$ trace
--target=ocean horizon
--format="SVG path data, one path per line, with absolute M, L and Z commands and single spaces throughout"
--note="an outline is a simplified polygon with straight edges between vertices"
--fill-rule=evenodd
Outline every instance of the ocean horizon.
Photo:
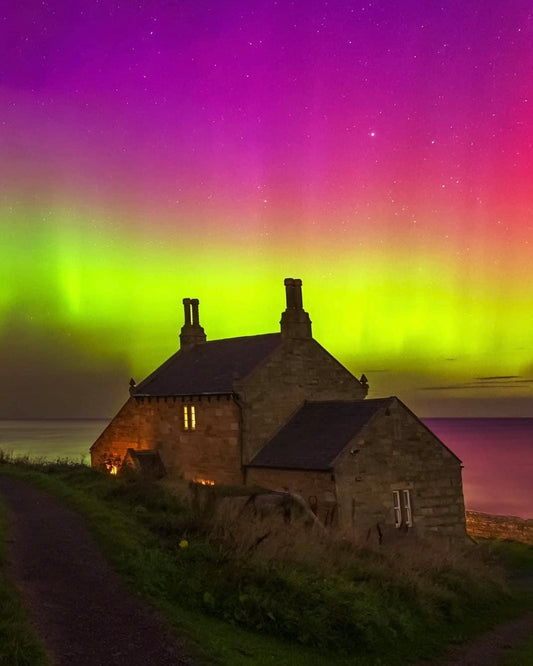
M 487 513 L 533 518 L 533 418 L 472 417 L 468 418 L 440 417 L 420 419 L 463 461 L 463 480 L 466 508 Z M 90 464 L 89 448 L 111 419 L 8 419 L 0 420 L 0 449 L 16 456 L 28 456 L 32 458 L 52 460 L 68 458 L 76 462 Z

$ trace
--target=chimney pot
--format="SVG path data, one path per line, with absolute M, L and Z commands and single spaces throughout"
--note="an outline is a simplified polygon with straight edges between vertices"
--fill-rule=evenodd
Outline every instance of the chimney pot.
M 302 292 L 302 283 L 301 279 L 295 279 L 293 282 L 294 295 L 295 303 L 295 307 L 299 309 L 303 309 Z
M 302 338 L 312 338 L 311 323 L 308 313 L 303 310 L 302 293 L 302 281 L 299 279 L 289 278 L 285 278 L 284 282 L 286 293 L 286 310 L 282 313 L 281 322 L 281 329 L 282 337 L 295 339 Z
M 181 330 L 180 337 L 180 348 L 184 350 L 192 348 L 194 345 L 206 342 L 206 338 L 204 330 L 200 325 L 199 320 L 199 299 L 183 298 L 184 312 L 184 324 Z
M 295 280 L 292 278 L 285 278 L 284 282 L 286 294 L 286 308 L 292 308 L 296 307 L 295 294 Z
M 192 313 L 192 322 L 193 326 L 199 326 L 199 300 L 197 299 L 191 299 Z
M 191 324 L 191 299 L 189 298 L 185 298 L 183 299 L 184 311 L 184 322 L 186 326 Z

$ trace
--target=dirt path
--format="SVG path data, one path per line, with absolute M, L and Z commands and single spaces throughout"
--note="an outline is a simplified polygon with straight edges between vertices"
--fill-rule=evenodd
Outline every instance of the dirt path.
M 508 653 L 510 648 L 514 648 L 519 644 L 520 640 L 533 635 L 533 613 L 529 613 L 517 619 L 498 626 L 491 631 L 473 640 L 466 645 L 452 649 L 447 660 L 440 662 L 438 666 L 499 666 Z
M 7 507 L 9 523 L 8 551 L 9 574 L 20 591 L 37 631 L 57 664 L 63 666 L 190 666 L 193 662 L 185 656 L 183 645 L 170 635 L 154 612 L 131 594 L 117 574 L 110 568 L 80 517 L 51 496 L 19 481 L 0 476 L 0 499 Z
M 523 639 L 533 636 L 533 610 L 522 616 L 498 625 L 490 631 L 475 638 L 464 644 L 449 648 L 445 657 L 437 662 L 422 662 L 416 666 L 500 666 L 511 649 L 517 647 Z M 533 577 L 527 576 L 514 579 L 516 584 L 533 594 Z

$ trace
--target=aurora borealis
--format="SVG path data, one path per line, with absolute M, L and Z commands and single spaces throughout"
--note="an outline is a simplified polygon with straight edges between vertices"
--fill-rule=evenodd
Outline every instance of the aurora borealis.
M 415 2 L 204 0 L 118 2 L 89 0 L 19 1 L 5 4 L 0 17 L 0 135 L 1 221 L 0 362 L 8 377 L 0 391 L 0 416 L 110 416 L 124 399 L 130 375 L 139 380 L 177 348 L 182 296 L 199 297 L 201 320 L 209 339 L 276 331 L 284 304 L 283 277 L 302 277 L 305 309 L 310 313 L 316 338 L 358 376 L 368 375 L 372 397 L 396 394 L 421 416 L 530 416 L 533 412 L 533 90 L 532 4 L 524 0 Z

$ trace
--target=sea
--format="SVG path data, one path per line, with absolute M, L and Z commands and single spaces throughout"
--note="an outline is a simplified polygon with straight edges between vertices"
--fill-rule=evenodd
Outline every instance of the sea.
M 463 462 L 463 480 L 466 505 L 467 509 L 496 514 L 519 516 L 523 518 L 533 518 L 533 418 L 430 418 L 422 420 Z M 28 456 L 32 458 L 54 460 L 67 458 L 73 461 L 90 464 L 89 447 L 108 424 L 109 420 L 2 420 L 0 424 L 0 449 L 17 456 Z

